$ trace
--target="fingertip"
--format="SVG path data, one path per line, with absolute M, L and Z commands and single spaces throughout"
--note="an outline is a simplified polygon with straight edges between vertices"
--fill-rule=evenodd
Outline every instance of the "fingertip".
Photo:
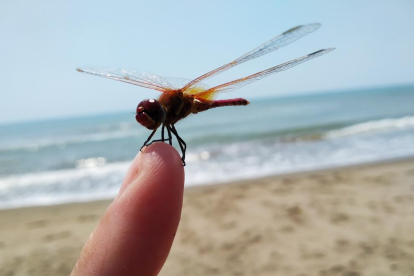
M 144 173 L 148 176 L 159 177 L 163 175 L 168 175 L 172 178 L 184 182 L 184 170 L 181 158 L 179 154 L 175 148 L 168 144 L 158 142 L 145 147 L 140 151 L 138 153 L 132 162 L 121 187 L 117 197 L 119 197 L 131 183 Z
M 161 174 L 167 174 L 171 177 L 177 177 L 184 180 L 184 170 L 181 158 L 179 154 L 175 148 L 168 144 L 164 143 L 154 143 L 149 146 L 145 147 L 141 153 L 138 163 L 139 167 L 145 170 L 151 170 L 160 173 L 154 175 L 155 177 Z
M 184 185 L 184 168 L 179 154 L 174 147 L 164 143 L 156 143 L 144 148 L 140 154 L 136 164 L 139 173 L 136 178 L 131 181 L 125 192 L 125 196 L 134 200 L 128 200 L 126 204 L 138 204 L 142 206 L 146 205 L 147 211 L 157 213 L 155 209 L 162 208 L 161 206 L 175 206 L 173 209 L 181 208 Z M 134 212 L 135 208 L 125 205 L 124 208 Z
M 164 143 L 155 143 L 144 148 L 139 154 L 137 160 L 132 163 L 130 171 L 136 172 L 134 176 L 130 176 L 129 183 L 125 183 L 124 191 L 118 196 L 123 197 L 132 197 L 135 199 L 127 201 L 130 205 L 139 202 L 144 205 L 148 198 L 156 198 L 156 204 L 173 204 L 182 201 L 182 197 L 184 185 L 184 169 L 181 158 L 179 154 L 174 147 Z M 125 206 L 128 209 L 133 210 L 135 209 Z

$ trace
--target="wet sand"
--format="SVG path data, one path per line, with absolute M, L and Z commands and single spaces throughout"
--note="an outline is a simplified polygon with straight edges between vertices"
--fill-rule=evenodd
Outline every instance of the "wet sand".
M 190 188 L 186 189 L 181 223 L 169 258 L 160 275 L 282 275 L 305 276 L 318 275 L 365 276 L 414 275 L 414 159 L 392 162 L 249 180 L 234 183 Z M 24 208 L 0 211 L 0 275 L 55 275 L 68 275 L 72 269 L 81 249 L 89 234 L 98 223 L 109 201 L 89 202 L 45 207 Z

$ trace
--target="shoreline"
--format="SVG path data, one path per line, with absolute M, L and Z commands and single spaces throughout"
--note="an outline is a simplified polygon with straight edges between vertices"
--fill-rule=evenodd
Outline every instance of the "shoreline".
M 210 187 L 215 187 L 231 185 L 242 185 L 248 182 L 252 182 L 256 180 L 260 181 L 261 180 L 277 179 L 285 177 L 291 177 L 311 174 L 314 173 L 329 173 L 333 171 L 340 170 L 344 170 L 361 168 L 362 169 L 371 167 L 375 166 L 388 165 L 409 162 L 411 161 L 414 162 L 414 156 L 408 156 L 406 157 L 402 157 L 386 159 L 369 162 L 363 163 L 342 165 L 333 167 L 320 168 L 312 170 L 308 170 L 293 172 L 277 174 L 268 175 L 259 177 L 242 179 L 243 180 L 236 180 L 225 182 L 206 184 L 196 185 L 192 185 L 184 188 L 186 190 L 199 189 Z
M 160 275 L 281 275 L 307 276 L 314 275 L 411 275 L 414 271 L 414 186 L 414 158 L 407 159 L 281 175 L 218 184 L 189 187 L 185 189 L 183 211 L 179 228 L 169 257 Z M 44 276 L 69 275 L 87 238 L 98 223 L 111 200 L 96 201 L 47 206 L 39 206 L 0 210 L 0 275 L 40 275 Z
M 385 159 L 362 163 L 341 165 L 337 166 L 321 168 L 299 171 L 283 173 L 279 173 L 256 177 L 242 179 L 238 179 L 227 181 L 215 183 L 214 182 L 210 183 L 192 185 L 185 187 L 185 190 L 200 189 L 207 187 L 212 187 L 224 185 L 234 185 L 241 184 L 245 182 L 252 182 L 256 180 L 263 180 L 284 177 L 288 177 L 305 174 L 329 172 L 335 170 L 349 169 L 361 167 L 361 168 L 379 165 L 384 165 L 394 163 L 405 162 L 410 161 L 414 161 L 414 156 L 403 156 L 405 157 L 400 157 Z M 12 210 L 17 209 L 49 207 L 65 205 L 80 204 L 84 204 L 96 202 L 111 202 L 114 197 L 106 198 L 86 200 L 72 201 L 65 202 L 61 203 L 51 204 L 44 204 L 21 206 L 6 208 L 0 208 L 0 217 L 2 211 Z

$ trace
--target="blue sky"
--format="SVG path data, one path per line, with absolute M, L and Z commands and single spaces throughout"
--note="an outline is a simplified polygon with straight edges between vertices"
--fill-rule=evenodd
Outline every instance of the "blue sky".
M 239 66 L 207 82 L 212 85 L 248 75 L 322 48 L 337 47 L 335 51 L 284 72 L 274 75 L 229 94 L 225 94 L 220 98 L 243 97 L 249 99 L 293 94 L 335 91 L 355 88 L 409 84 L 414 83 L 414 1 L 184 1 L 2 1 L 0 5 L 0 71 L 0 123 L 8 122 L 122 111 L 133 111 L 141 99 L 158 97 L 158 92 L 110 80 L 90 76 L 76 72 L 75 67 L 117 67 L 149 71 L 162 76 L 178 77 L 191 79 L 232 60 L 271 38 L 296 25 L 317 22 L 322 23 L 322 28 L 289 46 L 266 56 Z

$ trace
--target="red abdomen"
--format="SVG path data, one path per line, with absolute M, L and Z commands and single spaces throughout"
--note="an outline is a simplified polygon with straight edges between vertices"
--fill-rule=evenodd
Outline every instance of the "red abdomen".
M 236 99 L 216 100 L 212 101 L 200 102 L 199 101 L 196 107 L 196 112 L 192 112 L 195 113 L 205 111 L 212 108 L 226 106 L 244 106 L 250 104 L 248 103 L 250 102 L 245 99 L 241 98 L 236 98 Z
M 237 99 L 232 99 L 220 100 L 212 101 L 211 106 L 211 108 L 225 106 L 233 106 L 248 105 L 249 103 L 248 101 L 242 98 L 235 98 Z

